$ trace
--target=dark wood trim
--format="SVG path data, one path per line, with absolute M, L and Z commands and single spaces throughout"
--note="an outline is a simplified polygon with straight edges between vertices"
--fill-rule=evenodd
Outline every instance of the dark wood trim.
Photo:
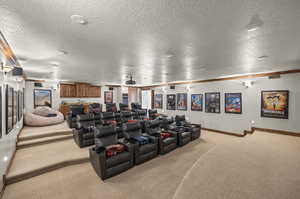
M 252 133 L 257 130 L 260 131 L 262 131 L 275 134 L 286 135 L 291 136 L 300 137 L 300 132 L 285 131 L 283 130 L 270 129 L 266 128 L 252 127 L 251 132 Z
M 224 134 L 237 137 L 245 137 L 246 135 L 245 131 L 243 134 L 239 134 L 225 131 L 218 130 L 214 129 L 206 128 L 202 128 L 202 130 L 205 130 L 218 133 Z
M 143 89 L 151 89 L 157 87 L 172 85 L 190 84 L 203 83 L 210 82 L 223 81 L 230 80 L 247 79 L 261 77 L 266 77 L 276 75 L 282 75 L 287 74 L 300 73 L 300 69 L 294 69 L 296 70 L 292 70 L 273 72 L 262 73 L 247 75 L 242 75 L 230 77 L 218 78 L 202 80 L 199 80 L 187 81 L 164 83 L 156 85 L 140 87 Z

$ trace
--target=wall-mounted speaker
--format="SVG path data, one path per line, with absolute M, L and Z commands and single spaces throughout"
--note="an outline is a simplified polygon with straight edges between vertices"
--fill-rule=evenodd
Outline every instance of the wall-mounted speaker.
M 38 82 L 35 82 L 34 85 L 34 87 L 42 87 L 42 83 Z
M 170 85 L 170 89 L 175 89 L 175 85 Z
M 23 74 L 23 69 L 20 67 L 14 67 L 12 71 L 12 75 L 15 76 L 22 76 Z

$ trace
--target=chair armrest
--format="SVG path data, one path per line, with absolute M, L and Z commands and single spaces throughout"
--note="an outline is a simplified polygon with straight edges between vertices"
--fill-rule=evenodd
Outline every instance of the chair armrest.
M 124 145 L 126 150 L 129 152 L 133 151 L 133 145 L 127 142 L 127 143 L 120 141 L 117 143 L 120 144 Z

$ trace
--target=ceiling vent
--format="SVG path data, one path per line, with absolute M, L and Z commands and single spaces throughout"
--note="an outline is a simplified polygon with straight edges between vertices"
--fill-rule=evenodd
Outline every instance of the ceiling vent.
M 272 75 L 267 78 L 271 79 L 279 79 L 281 77 L 280 74 L 274 74 L 276 75 Z
M 132 79 L 132 75 L 130 75 L 130 79 L 125 82 L 126 85 L 135 85 L 136 83 L 137 82 Z

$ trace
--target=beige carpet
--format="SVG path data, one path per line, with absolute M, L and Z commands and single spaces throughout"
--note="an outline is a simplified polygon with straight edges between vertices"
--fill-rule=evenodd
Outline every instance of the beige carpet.
M 47 134 L 52 134 L 58 132 L 67 132 L 71 133 L 72 131 L 68 126 L 66 120 L 64 123 L 49 126 L 41 127 L 34 127 L 24 126 L 24 127 L 21 132 L 19 136 L 19 140 L 26 139 L 31 138 L 29 137 L 39 136 Z
M 73 139 L 68 140 L 60 141 L 52 143 L 35 146 L 28 148 L 17 150 L 13 161 L 10 169 L 7 176 L 8 178 L 16 176 L 25 173 L 31 172 L 41 168 L 61 162 L 69 160 L 74 160 L 88 157 L 88 149 L 80 149 L 75 143 Z
M 215 133 L 205 132 L 202 138 L 166 155 L 157 158 L 135 167 L 120 175 L 109 179 L 104 182 L 98 178 L 89 163 L 64 168 L 20 182 L 7 186 L 4 195 L 3 199 L 95 199 L 104 198 L 113 199 L 200 199 L 300 199 L 300 154 L 300 139 L 295 137 L 277 135 L 259 132 L 244 138 L 233 137 Z

